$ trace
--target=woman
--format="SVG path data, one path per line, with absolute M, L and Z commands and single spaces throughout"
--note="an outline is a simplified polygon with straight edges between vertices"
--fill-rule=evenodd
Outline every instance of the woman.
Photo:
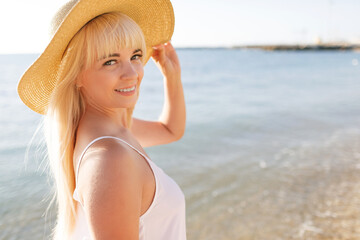
M 66 3 L 54 17 L 55 33 L 45 51 L 26 72 L 20 81 L 18 88 L 19 96 L 28 107 L 37 112 L 46 115 L 46 132 L 51 169 L 56 185 L 56 200 L 58 208 L 57 220 L 53 235 L 53 239 L 112 239 L 181 240 L 186 239 L 185 218 L 185 201 L 183 193 L 177 184 L 148 158 L 143 147 L 169 143 L 181 139 L 185 128 L 185 106 L 181 80 L 180 66 L 176 52 L 169 41 L 173 32 L 174 22 L 172 6 L 168 0 L 82 0 Z M 138 98 L 140 84 L 143 77 L 143 67 L 151 55 L 164 76 L 165 102 L 159 121 L 152 122 L 132 118 L 132 112 Z

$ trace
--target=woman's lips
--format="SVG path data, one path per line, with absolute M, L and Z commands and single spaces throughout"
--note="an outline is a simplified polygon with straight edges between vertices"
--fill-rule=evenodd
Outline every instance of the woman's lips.
M 134 86 L 119 89 L 115 89 L 116 92 L 120 94 L 125 96 L 129 96 L 134 94 L 136 89 L 136 85 L 132 85 Z

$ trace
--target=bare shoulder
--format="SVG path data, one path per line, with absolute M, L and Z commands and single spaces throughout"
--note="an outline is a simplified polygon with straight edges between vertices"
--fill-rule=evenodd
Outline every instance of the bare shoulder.
M 106 138 L 107 139 L 102 139 L 94 143 L 88 148 L 83 157 L 80 168 L 79 173 L 78 180 L 83 179 L 92 180 L 86 177 L 93 176 L 103 176 L 108 175 L 105 179 L 109 180 L 119 174 L 130 173 L 132 177 L 136 177 L 137 174 L 136 163 L 134 160 L 137 156 L 134 151 L 134 150 L 130 148 L 116 139 Z M 98 178 L 93 180 L 99 180 Z
M 139 219 L 141 207 L 142 184 L 140 171 L 136 160 L 137 156 L 134 151 L 123 143 L 115 139 L 102 139 L 91 145 L 84 155 L 79 172 L 78 181 L 78 186 L 80 197 L 84 205 L 84 209 L 89 221 L 94 239 L 107 239 L 111 238 L 122 239 L 136 239 L 138 236 Z

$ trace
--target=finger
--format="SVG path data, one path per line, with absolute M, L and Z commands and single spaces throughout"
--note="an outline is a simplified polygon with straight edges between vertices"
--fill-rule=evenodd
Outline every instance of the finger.
M 157 45 L 153 47 L 154 51 L 153 55 L 156 60 L 161 60 L 165 58 L 165 48 L 164 44 L 161 44 Z
M 170 59 L 174 60 L 178 58 L 177 55 L 176 50 L 170 42 L 166 44 L 165 47 L 166 51 L 165 49 L 165 55 Z
M 164 44 L 159 44 L 154 46 L 151 48 L 158 50 L 164 47 Z
M 164 44 L 164 48 L 168 51 L 170 51 L 174 49 L 174 48 L 170 41 Z
M 165 44 L 166 55 L 168 56 L 172 56 L 172 55 L 176 54 L 176 50 L 175 49 L 171 43 L 172 42 L 169 42 Z
M 158 59 L 158 52 L 156 52 L 155 49 L 152 53 L 151 57 L 155 60 Z

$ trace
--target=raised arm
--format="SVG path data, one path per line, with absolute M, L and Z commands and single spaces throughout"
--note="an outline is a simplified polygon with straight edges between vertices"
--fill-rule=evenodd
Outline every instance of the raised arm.
M 143 147 L 165 144 L 179 140 L 183 135 L 185 131 L 186 113 L 184 96 L 181 78 L 181 69 L 179 60 L 175 50 L 171 43 L 169 41 L 168 43 L 159 45 L 154 47 L 154 52 L 152 57 L 158 67 L 164 76 L 164 102 L 163 109 L 158 121 L 146 121 L 134 118 L 131 130 L 137 139 Z

